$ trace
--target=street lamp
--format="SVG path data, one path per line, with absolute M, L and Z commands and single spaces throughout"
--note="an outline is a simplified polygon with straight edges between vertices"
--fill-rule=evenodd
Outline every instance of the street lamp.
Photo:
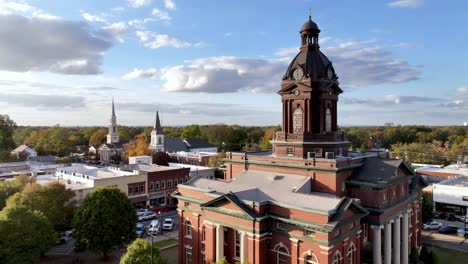
M 160 224 L 160 234 L 163 235 L 163 227 L 162 224 L 163 226 L 162 219 L 162 215 L 160 210 L 158 213 L 159 214 Z

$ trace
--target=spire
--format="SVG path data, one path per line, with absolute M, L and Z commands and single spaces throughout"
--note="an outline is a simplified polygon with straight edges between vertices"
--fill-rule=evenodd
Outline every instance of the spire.
M 162 134 L 162 128 L 160 122 L 159 114 L 157 110 L 156 112 L 156 118 L 154 128 L 157 132 L 158 134 Z
M 114 103 L 114 99 L 112 96 L 112 116 L 115 116 L 115 110 Z

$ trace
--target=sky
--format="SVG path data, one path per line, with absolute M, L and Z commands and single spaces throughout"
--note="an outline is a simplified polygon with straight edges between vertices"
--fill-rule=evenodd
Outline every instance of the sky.
M 261 126 L 281 124 L 280 83 L 289 63 L 298 52 L 300 41 L 299 29 L 308 18 L 308 9 L 321 30 L 319 41 L 322 52 L 332 61 L 343 91 L 338 102 L 338 123 L 343 126 L 364 125 L 382 125 L 388 122 L 405 125 L 461 125 L 468 120 L 468 36 L 466 16 L 468 1 L 462 0 L 287 0 L 238 0 L 234 1 L 208 0 L 80 0 L 14 1 L 0 0 L 0 114 L 7 114 L 19 125 L 46 126 L 58 124 L 62 126 L 103 126 L 108 125 L 112 98 L 114 98 L 118 124 L 130 126 L 153 126 L 155 109 L 159 110 L 163 126 L 181 126 L 191 124 L 214 124 L 218 123 Z

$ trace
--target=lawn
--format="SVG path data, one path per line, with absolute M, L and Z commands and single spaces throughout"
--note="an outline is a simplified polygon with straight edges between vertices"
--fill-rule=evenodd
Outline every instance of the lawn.
M 468 263 L 468 253 L 461 252 L 448 249 L 433 247 L 429 247 L 428 249 L 432 251 L 433 251 L 437 258 L 437 262 L 435 263 L 451 264 Z
M 178 240 L 174 239 L 167 239 L 169 240 L 158 241 L 160 242 L 155 242 L 153 243 L 156 247 L 161 248 L 171 245 L 173 245 L 178 243 Z
M 162 257 L 167 260 L 167 263 L 178 263 L 178 247 L 176 246 L 169 248 L 160 252 Z

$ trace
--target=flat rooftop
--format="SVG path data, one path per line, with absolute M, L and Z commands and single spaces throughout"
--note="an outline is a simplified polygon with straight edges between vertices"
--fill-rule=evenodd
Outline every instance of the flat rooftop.
M 224 181 L 198 178 L 178 186 L 184 189 L 184 185 L 198 188 L 206 192 L 215 193 L 221 195 L 232 192 L 242 200 L 260 202 L 264 202 L 268 201 L 277 203 L 283 206 L 290 206 L 295 208 L 322 211 L 331 214 L 336 210 L 342 200 L 332 195 L 326 194 L 310 193 L 310 178 L 306 176 L 269 172 L 248 170 L 242 173 L 228 182 Z
M 70 183 L 66 180 L 62 180 L 50 175 L 41 175 L 36 178 L 36 182 L 41 185 L 46 185 L 52 182 L 58 182 L 64 184 L 67 189 L 70 189 L 74 191 L 77 190 L 90 189 L 94 187 L 90 186 L 89 186 L 83 183 L 75 182 L 70 182 Z
M 459 175 L 468 176 L 468 167 L 453 165 L 452 165 L 445 167 L 441 168 L 433 167 L 424 167 L 414 170 L 418 173 L 424 174 L 424 172 L 430 173 L 434 173 L 452 175 Z
M 135 167 L 137 170 L 141 171 L 150 172 L 165 171 L 177 169 L 179 168 L 175 168 L 166 166 L 162 166 L 154 164 L 150 165 L 144 164 L 136 164 Z
M 71 166 L 57 168 L 57 173 L 64 173 L 64 174 L 80 176 L 83 175 L 91 177 L 94 179 L 110 178 L 137 175 L 139 174 L 136 171 L 130 172 L 118 169 L 120 168 L 106 167 L 102 168 L 91 166 L 80 164 L 74 164 Z
M 436 185 L 452 186 L 457 187 L 468 187 L 468 176 L 459 176 L 452 178 L 436 183 Z

